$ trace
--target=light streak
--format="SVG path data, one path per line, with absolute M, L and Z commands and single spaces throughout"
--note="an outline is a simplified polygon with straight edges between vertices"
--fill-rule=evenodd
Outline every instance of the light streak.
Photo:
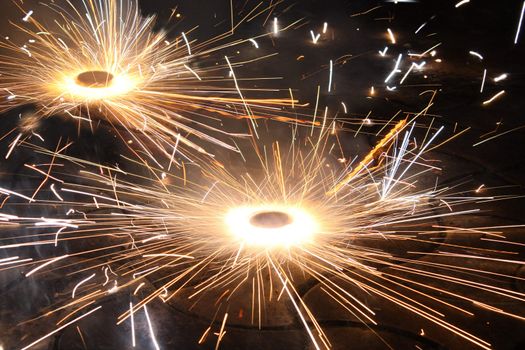
M 36 272 L 44 268 L 49 265 L 54 263 L 60 260 L 67 258 L 69 255 L 65 254 L 67 255 L 60 256 L 50 260 L 42 264 L 26 273 L 25 276 L 28 277 L 35 273 Z
M 483 60 L 483 56 L 477 52 L 473 51 L 469 51 L 469 54 L 474 56 L 480 59 L 481 60 Z
M 462 0 L 455 4 L 455 8 L 459 8 L 461 6 L 466 4 L 470 2 L 470 0 Z
M 144 312 L 146 316 L 147 321 L 151 339 L 154 346 L 156 350 L 160 350 L 160 348 L 156 339 L 152 324 L 149 314 L 147 310 L 147 306 L 145 304 L 144 307 Z
M 333 73 L 333 62 L 331 59 L 329 62 L 329 75 L 328 88 L 328 92 L 331 92 L 332 83 Z
M 394 35 L 390 28 L 387 28 L 387 31 L 389 35 L 391 43 L 394 44 L 396 44 L 396 40 Z
M 188 53 L 189 56 L 193 55 L 192 54 L 190 45 L 188 40 L 184 32 L 182 32 L 181 35 L 185 43 Z
M 102 306 L 97 307 L 65 324 L 51 332 L 40 338 L 28 345 L 22 348 L 21 350 L 26 350 L 32 347 L 36 344 L 45 339 L 58 332 L 85 317 L 86 317 L 102 308 Z
M 132 347 L 136 347 L 136 343 L 135 328 L 134 318 L 133 303 L 131 302 L 129 303 L 130 313 L 131 330 L 132 342 Z
M 387 83 L 396 73 L 400 73 L 402 71 L 398 69 L 402 59 L 402 54 L 399 54 L 394 67 L 390 74 L 387 77 L 384 82 Z
M 277 17 L 274 17 L 273 24 L 273 32 L 276 36 L 278 34 L 279 30 L 278 21 Z
M 498 82 L 506 79 L 509 76 L 505 73 L 502 74 L 494 78 L 494 82 Z
M 313 44 L 317 44 L 317 43 L 319 39 L 321 34 L 318 33 L 317 36 L 311 29 L 310 32 Z
M 82 280 L 78 283 L 76 284 L 72 292 L 72 296 L 73 300 L 75 298 L 76 290 L 84 283 L 88 281 L 97 275 L 95 274 L 97 273 L 93 273 L 93 274 L 86 278 Z
M 483 93 L 486 77 L 487 71 L 485 68 L 483 72 L 481 87 L 480 88 L 480 93 Z
M 27 12 L 27 13 L 22 20 L 25 22 L 28 22 L 31 16 L 34 12 L 35 11 L 31 10 Z
M 489 99 L 485 101 L 481 104 L 486 105 L 487 105 L 491 103 L 497 99 L 505 93 L 505 90 L 501 90 L 501 91 L 497 93 Z
M 518 42 L 519 37 L 521 29 L 521 27 L 525 11 L 525 0 L 522 6 L 520 17 L 518 23 L 518 24 L 514 41 L 514 44 L 517 44 Z

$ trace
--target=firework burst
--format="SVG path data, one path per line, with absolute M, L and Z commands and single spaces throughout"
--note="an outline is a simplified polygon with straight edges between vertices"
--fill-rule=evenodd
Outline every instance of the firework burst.
M 361 161 L 348 161 L 339 146 L 338 134 L 342 132 L 341 123 L 324 117 L 320 127 L 309 130 L 293 129 L 292 144 L 280 141 L 256 150 L 255 160 L 246 159 L 249 171 L 230 171 L 218 162 L 201 166 L 202 177 L 180 178 L 151 167 L 144 168 L 141 175 L 101 166 L 96 170 L 81 170 L 82 184 L 61 183 L 53 192 L 59 200 L 39 202 L 46 205 L 51 203 L 68 214 L 52 219 L 37 219 L 3 215 L 6 225 L 37 226 L 42 231 L 37 240 L 21 243 L 23 236 L 2 245 L 3 249 L 46 245 L 56 247 L 52 257 L 29 262 L 20 257 L 8 262 L 24 270 L 27 277 L 74 269 L 68 275 L 77 280 L 66 300 L 58 300 L 43 316 L 63 315 L 59 325 L 69 324 L 100 309 L 95 303 L 111 294 L 127 291 L 132 292 L 130 307 L 118 317 L 118 324 L 133 322 L 133 316 L 157 300 L 167 303 L 183 300 L 197 304 L 213 299 L 215 305 L 229 305 L 217 330 L 217 347 L 223 339 L 229 313 L 238 312 L 236 308 L 251 310 L 250 323 L 265 326 L 264 309 L 274 303 L 289 303 L 317 349 L 330 348 L 330 340 L 297 287 L 305 278 L 319 284 L 325 297 L 338 303 L 343 311 L 367 325 L 376 325 L 375 313 L 365 300 L 365 295 L 372 295 L 447 330 L 482 348 L 490 349 L 489 343 L 448 320 L 446 316 L 450 312 L 472 315 L 480 308 L 520 319 L 524 316 L 489 304 L 472 296 L 473 290 L 515 300 L 525 300 L 523 293 L 478 281 L 478 277 L 489 276 L 492 272 L 467 268 L 466 262 L 479 258 L 499 260 L 491 250 L 469 245 L 455 245 L 432 240 L 448 230 L 464 233 L 481 232 L 492 236 L 491 228 L 467 227 L 444 227 L 436 224 L 436 219 L 478 212 L 473 203 L 492 199 L 422 181 L 427 175 L 439 170 L 427 157 L 434 141 L 441 137 L 443 128 L 430 128 L 423 142 L 417 142 L 414 136 L 416 115 L 384 127 L 391 129 Z M 448 261 L 417 260 L 418 253 L 437 244 L 443 249 L 438 256 L 452 258 Z M 413 243 L 411 255 L 396 254 L 394 246 Z M 251 294 L 249 305 L 235 305 L 235 295 Z M 198 342 L 206 342 L 216 324 L 212 323 Z M 460 286 L 469 291 L 461 294 L 447 290 L 447 286 Z M 6 195 L 30 199 L 22 194 L 1 189 Z M 58 159 L 81 162 L 63 155 L 52 154 Z M 470 302 L 471 310 L 458 305 L 463 301 Z M 77 248 L 60 249 L 80 241 Z M 435 292 L 445 294 L 449 299 L 437 298 Z M 97 240 L 103 246 L 91 246 Z M 35 344 L 54 332 L 29 344 Z M 512 265 L 520 261 L 506 260 Z M 147 281 L 154 288 L 145 288 Z
M 182 33 L 171 41 L 166 31 L 154 31 L 155 17 L 142 17 L 135 0 L 124 1 L 112 0 L 99 1 L 83 0 L 79 6 L 67 0 L 62 6 L 53 2 L 40 4 L 38 10 L 21 10 L 25 16 L 23 20 L 12 23 L 17 32 L 2 39 L 0 45 L 1 95 L 0 112 L 29 102 L 38 105 L 37 115 L 44 117 L 59 114 L 87 122 L 93 127 L 93 120 L 103 119 L 115 127 L 116 132 L 125 142 L 139 144 L 133 149 L 153 159 L 157 151 L 169 158 L 177 151 L 188 159 L 192 153 L 209 153 L 194 140 L 198 139 L 233 150 L 237 149 L 230 138 L 239 135 L 226 132 L 217 122 L 223 118 L 249 119 L 253 128 L 258 117 L 271 118 L 277 108 L 294 102 L 288 99 L 248 99 L 240 89 L 234 70 L 249 62 L 235 62 L 226 55 L 232 47 L 246 44 L 252 47 L 253 38 L 232 40 L 232 36 L 239 23 L 229 32 L 199 43 L 191 39 L 191 33 Z M 47 13 L 52 20 L 38 21 L 39 13 Z M 253 62 L 265 58 L 260 56 L 249 60 Z M 257 12 L 264 13 L 264 9 L 256 8 Z

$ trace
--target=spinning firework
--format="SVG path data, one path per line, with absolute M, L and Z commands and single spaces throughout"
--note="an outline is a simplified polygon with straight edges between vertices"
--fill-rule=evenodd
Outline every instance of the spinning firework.
M 292 145 L 274 142 L 270 148 L 257 149 L 258 161 L 249 164 L 253 169 L 240 176 L 217 163 L 202 167 L 203 182 L 176 177 L 153 168 L 144 169 L 151 177 L 145 177 L 102 166 L 96 171 L 81 170 L 84 185 L 63 183 L 52 191 L 59 200 L 39 202 L 56 206 L 68 214 L 62 217 L 39 219 L 2 215 L 5 222 L 44 229 L 35 241 L 20 236 L 1 247 L 5 249 L 38 246 L 55 246 L 52 257 L 37 262 L 14 256 L 9 262 L 25 270 L 25 276 L 37 278 L 51 272 L 60 274 L 72 269 L 69 275 L 79 281 L 41 317 L 60 317 L 58 328 L 25 346 L 29 348 L 66 326 L 88 316 L 96 316 L 104 306 L 96 304 L 111 294 L 131 293 L 130 308 L 118 316 L 118 324 L 131 323 L 131 344 L 136 342 L 134 319 L 142 311 L 146 314 L 153 346 L 160 348 L 148 312 L 148 305 L 159 300 L 168 304 L 183 299 L 194 305 L 213 299 L 215 305 L 226 305 L 234 313 L 238 308 L 251 310 L 250 322 L 264 326 L 264 308 L 271 304 L 290 303 L 316 349 L 330 348 L 330 341 L 311 308 L 298 291 L 298 283 L 305 278 L 319 283 L 326 298 L 341 304 L 341 309 L 367 325 L 376 325 L 375 314 L 363 297 L 373 295 L 433 323 L 482 348 L 489 349 L 491 344 L 447 320 L 446 315 L 451 312 L 472 315 L 480 308 L 523 320 L 522 315 L 477 300 L 474 292 L 482 292 L 514 300 L 525 300 L 525 294 L 492 284 L 479 282 L 477 278 L 492 275 L 489 271 L 466 268 L 467 261 L 480 258 L 491 260 L 493 251 L 470 245 L 460 246 L 432 240 L 449 229 L 465 234 L 476 232 L 499 236 L 487 227 L 444 227 L 436 224 L 436 219 L 478 212 L 471 205 L 477 201 L 494 199 L 438 187 L 434 182 L 424 186 L 422 178 L 439 169 L 424 159 L 444 128 L 429 129 L 423 142 L 414 139 L 415 115 L 386 126 L 391 129 L 361 161 L 349 162 L 338 148 L 338 134 L 344 131 L 336 120 L 323 119 L 320 128 L 309 130 L 294 129 Z M 452 258 L 448 261 L 425 261 L 413 257 L 438 243 L 442 249 L 440 256 Z M 416 244 L 411 256 L 394 254 L 394 247 L 408 243 Z M 224 339 L 229 313 L 225 312 L 217 333 L 216 346 Z M 235 296 L 248 293 L 252 296 L 250 305 L 236 305 Z M 212 323 L 198 342 L 207 342 L 216 326 Z M 448 291 L 447 286 L 459 285 L 468 291 L 463 294 Z M 57 162 L 80 160 L 54 153 Z M 28 199 L 24 194 L 2 189 L 4 193 Z M 471 302 L 471 311 L 456 304 L 463 301 Z M 434 291 L 447 296 L 447 300 L 436 297 Z M 54 179 L 65 178 L 65 174 L 54 174 Z M 72 195 L 82 200 L 68 200 Z M 520 261 L 505 260 L 512 265 Z M 144 287 L 151 282 L 155 288 Z M 502 279 L 513 276 L 499 275 Z
M 227 57 L 228 50 L 239 45 L 252 46 L 253 38 L 234 40 L 230 39 L 239 23 L 229 32 L 197 44 L 185 32 L 170 42 L 166 31 L 154 32 L 155 17 L 142 17 L 135 0 L 124 1 L 112 0 L 101 1 L 83 0 L 79 6 L 67 1 L 61 6 L 53 2 L 40 4 L 37 12 L 22 10 L 25 15 L 21 23 L 13 23 L 20 37 L 7 36 L 0 43 L 1 95 L 0 111 L 32 102 L 38 106 L 37 115 L 44 117 L 59 114 L 86 121 L 92 125 L 94 119 L 102 118 L 115 127 L 116 133 L 128 143 L 139 143 L 133 149 L 155 160 L 154 153 L 160 152 L 170 159 L 177 151 L 188 159 L 192 153 L 208 153 L 205 149 L 191 140 L 192 136 L 207 142 L 234 150 L 234 143 L 227 139 L 238 135 L 226 133 L 216 122 L 222 118 L 250 119 L 254 128 L 256 117 L 272 118 L 276 107 L 295 103 L 288 99 L 248 99 L 242 95 L 234 70 L 248 62 L 235 63 Z M 45 23 L 37 21 L 39 11 L 51 13 L 52 20 Z M 257 14 L 266 10 L 256 6 Z M 255 57 L 252 63 L 264 57 Z

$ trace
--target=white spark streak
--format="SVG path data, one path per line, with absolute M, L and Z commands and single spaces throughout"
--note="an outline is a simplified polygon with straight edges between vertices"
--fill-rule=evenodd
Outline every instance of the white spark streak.
M 323 27 L 322 33 L 325 34 L 327 32 L 328 24 L 327 22 L 324 22 Z
M 133 306 L 132 302 L 129 303 L 130 307 L 130 315 L 131 323 L 132 341 L 132 346 L 135 347 L 136 347 L 135 331 L 134 318 Z
M 333 62 L 334 61 L 330 60 L 329 65 L 329 77 L 328 88 L 328 92 L 331 92 L 332 81 L 333 73 Z
M 200 81 L 202 81 L 202 79 L 200 77 L 195 71 L 185 64 L 184 63 L 184 67 L 189 71 Z
M 154 346 L 156 350 L 160 350 L 160 348 L 155 337 L 154 331 L 152 325 L 147 309 L 147 307 L 148 306 L 144 305 L 144 310 L 146 317 L 151 338 Z
M 278 20 L 277 17 L 274 17 L 273 26 L 273 30 L 274 34 L 278 34 L 279 30 L 278 24 Z
M 75 286 L 72 292 L 72 296 L 73 300 L 75 298 L 76 290 L 84 283 L 88 281 L 94 277 L 95 277 L 96 273 L 93 273 L 92 275 L 82 280 L 78 283 Z
M 514 44 L 517 44 L 518 42 L 519 35 L 521 30 L 521 27 L 524 15 L 525 9 L 525 1 L 524 1 L 521 12 L 515 37 Z
M 483 56 L 477 52 L 473 51 L 469 51 L 469 55 L 470 54 L 477 57 L 481 60 L 483 60 Z
M 65 258 L 66 258 L 70 255 L 67 254 L 59 257 L 57 257 L 47 262 L 43 264 L 42 264 L 37 267 L 33 269 L 24 275 L 27 277 L 31 276 L 31 275 L 47 266 Z
M 38 339 L 37 340 L 21 349 L 22 350 L 26 350 L 32 347 L 44 339 L 56 333 L 74 323 L 83 318 L 88 316 L 89 315 L 102 308 L 102 306 L 99 306 L 94 309 L 80 316 L 65 324 L 51 332 L 44 336 Z
M 256 48 L 258 49 L 259 47 L 258 43 L 253 39 L 249 39 L 249 40 L 255 47 Z
M 320 34 L 315 35 L 313 31 L 311 29 L 310 32 L 312 39 L 313 44 L 317 44 L 319 37 L 320 39 Z
M 505 73 L 503 74 L 502 74 L 494 78 L 494 81 L 497 82 L 504 80 L 509 76 Z
M 480 89 L 480 93 L 482 93 L 483 92 L 486 78 L 487 71 L 488 70 L 484 69 L 482 80 L 481 86 Z
M 457 3 L 456 2 L 455 8 L 459 8 L 461 6 L 466 4 L 470 2 L 470 0 L 463 0 L 461 1 Z
M 483 102 L 483 105 L 485 105 L 489 104 L 499 97 L 505 93 L 505 90 L 502 90 L 496 94 L 489 99 Z
M 54 186 L 54 184 L 50 184 L 52 185 L 50 187 L 55 196 L 61 201 L 63 202 L 63 198 L 59 195 Z
M 34 12 L 35 11 L 31 10 L 24 16 L 22 20 L 25 22 L 28 22 L 31 16 Z
M 387 77 L 384 82 L 386 83 L 397 73 L 402 72 L 399 70 L 399 66 L 402 59 L 402 54 L 399 54 L 399 55 L 396 61 L 394 69 L 391 72 Z
M 191 56 L 192 55 L 190 45 L 186 36 L 184 32 L 181 33 L 181 34 L 185 42 L 188 52 L 189 56 Z
M 396 40 L 394 35 L 390 28 L 387 28 L 387 31 L 388 33 L 392 44 L 396 44 Z
M 426 26 L 427 22 L 424 23 L 418 27 L 418 28 L 415 32 L 416 35 L 422 28 Z
M 388 46 L 387 46 L 382 50 L 384 51 L 378 51 L 381 56 L 385 56 L 385 55 L 388 50 Z

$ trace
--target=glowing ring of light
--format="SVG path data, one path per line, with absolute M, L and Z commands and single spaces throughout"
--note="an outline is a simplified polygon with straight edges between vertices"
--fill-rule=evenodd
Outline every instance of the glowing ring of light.
M 140 79 L 126 74 L 117 74 L 107 71 L 94 69 L 92 70 L 89 69 L 66 75 L 63 78 L 56 80 L 60 82 L 54 86 L 59 92 L 60 90 L 62 96 L 76 100 L 92 101 L 108 99 L 115 96 L 122 96 L 135 89 Z M 97 82 L 90 87 L 87 83 L 79 82 L 79 77 L 95 72 L 102 77 L 102 73 L 106 74 L 108 81 L 103 84 L 97 80 L 97 76 L 93 77 L 93 82 Z
M 237 240 L 244 242 L 247 246 L 270 247 L 288 247 L 305 243 L 311 241 L 318 228 L 318 224 L 312 215 L 302 208 L 273 205 L 268 206 L 250 207 L 239 207 L 229 210 L 225 218 L 225 222 L 228 230 Z M 265 220 L 260 220 L 262 215 L 267 215 L 266 219 L 272 220 L 272 222 L 265 222 Z

